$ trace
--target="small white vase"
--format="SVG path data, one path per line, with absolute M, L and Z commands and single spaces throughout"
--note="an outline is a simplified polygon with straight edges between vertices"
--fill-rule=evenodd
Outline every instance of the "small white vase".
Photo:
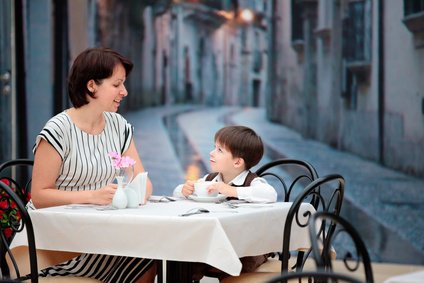
M 118 185 L 118 187 L 114 195 L 112 202 L 112 206 L 118 209 L 122 209 L 127 207 L 128 201 L 126 194 L 123 189 L 122 186 Z

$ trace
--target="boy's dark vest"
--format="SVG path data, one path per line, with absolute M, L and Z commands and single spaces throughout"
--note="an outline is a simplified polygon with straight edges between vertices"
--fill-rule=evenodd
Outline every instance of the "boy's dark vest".
M 245 187 L 250 186 L 250 185 L 253 180 L 254 179 L 258 177 L 258 175 L 249 171 L 247 176 L 243 184 L 241 185 L 236 185 L 232 184 L 232 186 L 237 187 Z M 206 176 L 205 181 L 211 181 L 220 173 L 211 173 Z
M 265 255 L 253 256 L 249 256 L 240 258 L 240 259 L 242 263 L 242 272 L 252 272 L 263 263 L 264 263 L 271 254 L 263 254 Z M 237 187 L 245 187 L 250 186 L 250 185 L 253 180 L 254 179 L 258 177 L 258 175 L 249 171 L 249 172 L 243 184 L 241 185 L 236 185 L 232 184 L 232 186 Z M 210 269 L 209 271 L 209 275 L 219 278 L 219 272 L 224 273 L 221 271 L 216 270 L 218 269 Z M 210 173 L 205 179 L 205 181 L 211 181 L 220 173 Z M 226 198 L 229 199 L 237 199 L 235 198 Z

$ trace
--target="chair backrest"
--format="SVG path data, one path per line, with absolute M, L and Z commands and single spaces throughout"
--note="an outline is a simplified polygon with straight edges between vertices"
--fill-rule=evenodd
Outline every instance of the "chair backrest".
M 309 202 L 313 199 L 313 205 L 316 211 L 329 211 L 337 215 L 340 213 L 344 195 L 344 190 L 345 180 L 341 175 L 333 174 L 316 179 L 305 188 L 302 193 L 299 194 L 292 204 L 288 213 L 284 227 L 283 242 L 280 260 L 282 261 L 281 266 L 281 273 L 288 272 L 288 267 L 290 255 L 290 240 L 293 221 L 295 221 L 299 227 L 304 227 L 308 226 L 312 215 L 310 212 L 304 213 L 300 213 L 301 204 L 305 202 Z M 308 252 L 305 256 L 301 253 L 302 257 L 301 260 L 298 256 L 297 268 L 298 270 L 302 269 L 304 263 L 309 254 Z
M 335 269 L 339 272 L 355 272 L 355 275 L 364 274 L 363 278 L 365 282 L 370 283 L 374 282 L 370 257 L 366 247 L 362 239 L 354 227 L 345 219 L 339 215 L 329 212 L 318 212 L 312 216 L 309 228 L 311 240 L 313 256 L 316 262 L 317 268 L 330 272 Z M 333 263 L 334 246 L 337 241 L 340 245 L 341 249 L 336 251 L 338 261 L 337 269 Z
M 364 283 L 357 279 L 349 276 L 345 274 L 331 272 L 319 271 L 309 271 L 307 272 L 293 272 L 287 273 L 277 276 L 266 282 L 267 283 L 293 282 L 312 282 L 331 283 L 335 282 L 340 283 Z
M 266 179 L 277 191 L 283 193 L 282 198 L 283 201 L 287 202 L 294 198 L 296 195 L 293 191 L 301 191 L 309 184 L 318 177 L 318 175 L 314 167 L 309 163 L 305 161 L 294 159 L 278 159 L 265 164 L 254 172 L 259 176 Z
M 30 198 L 30 189 L 32 177 L 33 160 L 27 159 L 13 159 L 0 164 L 0 180 L 10 186 L 19 197 L 20 197 L 24 204 L 28 202 Z
M 20 274 L 18 266 L 10 249 L 10 245 L 16 233 L 24 231 L 25 227 L 28 243 L 30 268 L 31 272 L 30 274 L 31 282 L 38 282 L 38 274 L 36 250 L 33 226 L 29 215 L 24 205 L 19 196 L 15 193 L 11 187 L 0 181 L 0 211 L 1 215 L 0 224 L 1 229 L 0 238 L 0 268 L 2 279 L 10 279 L 10 268 L 6 260 L 6 256 L 9 257 L 18 280 L 23 278 L 20 277 L 27 274 Z

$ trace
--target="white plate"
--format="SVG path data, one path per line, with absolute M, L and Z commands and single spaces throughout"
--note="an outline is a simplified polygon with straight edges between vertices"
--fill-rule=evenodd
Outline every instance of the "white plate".
M 195 201 L 200 202 L 215 202 L 223 200 L 227 197 L 226 196 L 222 194 L 217 195 L 219 196 L 213 197 L 199 197 L 195 195 L 189 195 L 188 198 Z

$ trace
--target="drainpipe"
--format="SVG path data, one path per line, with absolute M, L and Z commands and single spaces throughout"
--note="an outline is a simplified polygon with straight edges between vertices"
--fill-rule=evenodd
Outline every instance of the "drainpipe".
M 270 22 L 270 31 L 268 34 L 268 48 L 269 52 L 268 61 L 269 62 L 268 69 L 268 84 L 266 94 L 265 104 L 266 114 L 267 119 L 271 121 L 276 121 L 277 117 L 276 112 L 278 112 L 275 106 L 273 106 L 273 102 L 277 97 L 276 89 L 278 60 L 277 55 L 277 23 L 278 25 L 277 17 L 281 11 L 277 12 L 277 0 L 272 0 L 270 3 L 271 7 Z
M 14 21 L 12 25 L 14 26 L 14 40 L 15 48 L 13 48 L 15 53 L 12 57 L 16 72 L 15 88 L 16 90 L 15 103 L 12 107 L 12 111 L 15 116 L 11 119 L 17 123 L 13 128 L 17 130 L 18 137 L 14 137 L 15 141 L 12 141 L 12 158 L 28 158 L 28 151 L 31 147 L 28 143 L 27 120 L 27 112 L 26 87 L 25 64 L 25 47 L 24 36 L 25 32 L 24 21 L 24 0 L 19 0 L 14 2 Z
M 385 104 L 385 95 L 384 82 L 385 78 L 384 69 L 384 11 L 384 0 L 379 0 L 378 3 L 378 129 L 379 151 L 379 162 L 384 165 L 385 164 L 384 151 L 384 145 L 385 147 L 384 138 L 384 126 Z

